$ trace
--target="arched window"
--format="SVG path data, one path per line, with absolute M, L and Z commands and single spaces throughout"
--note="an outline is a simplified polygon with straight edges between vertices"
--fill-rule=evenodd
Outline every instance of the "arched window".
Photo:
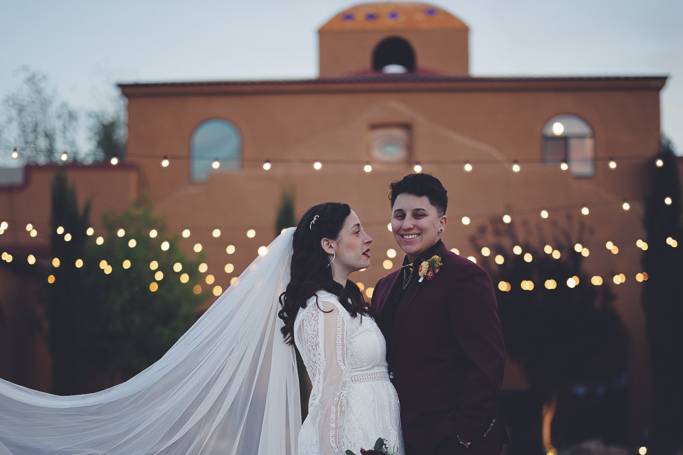
M 241 165 L 241 139 L 238 131 L 233 124 L 221 119 L 210 119 L 199 125 L 194 132 L 191 139 L 191 177 L 193 181 L 206 181 L 215 161 L 219 161 L 220 169 L 239 169 Z
M 396 73 L 414 72 L 416 68 L 416 62 L 415 53 L 410 43 L 405 39 L 398 37 L 391 37 L 383 40 L 375 47 L 372 57 L 372 64 L 373 70 L 377 72 Z
M 592 177 L 595 173 L 595 163 L 594 138 L 592 129 L 584 120 L 573 114 L 563 114 L 551 118 L 545 125 L 543 129 L 543 162 L 549 164 L 559 164 L 563 162 L 567 163 L 570 173 L 577 177 Z

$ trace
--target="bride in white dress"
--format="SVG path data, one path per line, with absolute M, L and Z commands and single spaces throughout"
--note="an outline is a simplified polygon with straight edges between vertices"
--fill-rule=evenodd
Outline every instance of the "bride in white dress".
M 286 324 L 282 331 L 288 341 L 293 341 L 300 351 L 313 386 L 309 402 L 309 410 L 298 437 L 299 455 L 337 455 L 349 450 L 359 453 L 361 448 L 372 449 L 377 438 L 384 438 L 389 454 L 403 455 L 398 398 L 387 372 L 385 340 L 374 320 L 368 315 L 368 308 L 357 285 L 348 279 L 348 274 L 369 266 L 371 237 L 365 232 L 357 216 L 347 204 L 327 203 L 312 207 L 302 218 L 294 235 L 290 283 L 281 298 L 283 306 L 280 316 Z
M 238 282 L 228 288 L 162 358 L 126 382 L 92 394 L 60 396 L 33 390 L 0 379 L 0 455 L 164 454 L 183 455 L 338 455 L 348 449 L 358 454 L 360 448 L 370 449 L 379 436 L 387 441 L 390 453 L 403 454 L 397 394 L 386 376 L 385 347 L 381 333 L 367 311 L 356 285 L 345 280 L 348 273 L 368 265 L 367 248 L 371 240 L 362 230 L 356 216 L 345 204 L 324 204 L 309 210 L 296 229 L 288 228 L 269 245 L 266 255 L 257 257 L 238 278 Z M 307 418 L 301 426 L 299 386 L 294 348 L 284 340 L 296 341 L 314 385 Z M 302 238 L 321 259 L 297 267 Z M 309 281 L 309 272 L 319 265 L 326 279 Z

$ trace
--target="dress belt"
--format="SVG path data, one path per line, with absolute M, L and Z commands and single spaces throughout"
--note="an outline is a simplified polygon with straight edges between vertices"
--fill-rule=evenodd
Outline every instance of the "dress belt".
M 376 371 L 367 372 L 361 373 L 351 374 L 350 379 L 352 383 L 362 383 L 380 381 L 389 381 L 389 373 L 385 370 L 378 370 Z

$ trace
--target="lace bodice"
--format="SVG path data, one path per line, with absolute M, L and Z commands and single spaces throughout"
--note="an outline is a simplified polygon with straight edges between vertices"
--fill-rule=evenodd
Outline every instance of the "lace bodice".
M 393 453 L 401 453 L 398 401 L 394 388 L 388 379 L 385 341 L 375 321 L 367 315 L 352 317 L 340 303 L 335 295 L 325 291 L 317 291 L 317 300 L 311 296 L 305 308 L 299 311 L 294 324 L 294 340 L 301 354 L 313 386 L 309 402 L 309 414 L 303 426 L 299 440 L 299 454 L 343 454 L 347 448 L 358 453 L 360 448 L 370 448 L 377 438 L 381 437 L 390 442 Z

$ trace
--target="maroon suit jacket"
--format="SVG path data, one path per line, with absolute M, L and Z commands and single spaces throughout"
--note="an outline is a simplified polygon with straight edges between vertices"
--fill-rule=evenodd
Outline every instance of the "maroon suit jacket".
M 499 414 L 499 396 L 505 362 L 505 351 L 501 324 L 494 291 L 488 276 L 478 265 L 449 251 L 441 244 L 436 253 L 443 259 L 443 265 L 432 279 L 426 279 L 409 289 L 397 305 L 393 327 L 387 327 L 381 317 L 394 284 L 400 286 L 401 269 L 381 279 L 376 285 L 372 299 L 372 310 L 382 331 L 392 330 L 389 366 L 400 401 L 402 429 L 408 455 L 447 454 L 498 455 L 507 436 Z

